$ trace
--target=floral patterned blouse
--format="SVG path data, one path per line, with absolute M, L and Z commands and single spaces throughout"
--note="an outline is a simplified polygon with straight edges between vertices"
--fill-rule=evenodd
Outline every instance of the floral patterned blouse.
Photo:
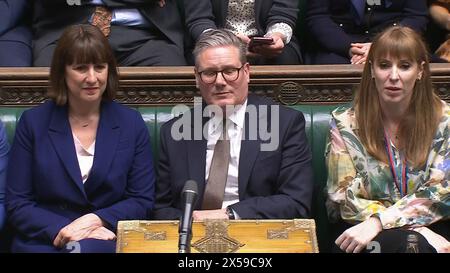
M 450 151 L 449 147 L 450 129 L 450 106 L 444 102 L 443 114 L 425 166 L 419 169 L 407 167 L 407 190 L 406 195 L 402 197 L 394 182 L 393 176 L 389 165 L 374 158 L 368 154 L 354 131 L 357 127 L 353 108 L 341 107 L 333 111 L 330 126 L 330 139 L 325 152 L 328 169 L 327 192 L 328 196 L 327 207 L 330 220 L 336 220 L 340 218 L 351 223 L 361 222 L 374 215 L 378 216 L 384 229 L 395 228 L 405 226 L 419 226 L 428 225 L 439 220 L 450 218 L 450 188 L 449 184 L 450 172 Z M 398 153 L 397 148 L 393 147 L 394 153 Z

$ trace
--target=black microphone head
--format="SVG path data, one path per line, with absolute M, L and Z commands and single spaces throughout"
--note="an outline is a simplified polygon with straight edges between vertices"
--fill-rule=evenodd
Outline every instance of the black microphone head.
M 198 186 L 196 181 L 192 180 L 187 180 L 185 184 L 182 191 L 183 195 L 188 194 L 186 193 L 191 193 L 195 195 L 198 195 Z

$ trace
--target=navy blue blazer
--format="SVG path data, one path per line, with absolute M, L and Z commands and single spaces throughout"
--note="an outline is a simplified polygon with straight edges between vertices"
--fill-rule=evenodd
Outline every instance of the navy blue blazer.
M 5 0 L 0 2 L 0 66 L 31 66 L 31 59 L 32 61 L 31 50 L 32 38 L 31 27 L 24 23 L 27 16 L 26 13 L 28 6 L 27 0 Z
M 239 202 L 230 206 L 243 219 L 278 219 L 309 218 L 311 214 L 311 204 L 313 185 L 312 157 L 305 133 L 305 119 L 301 112 L 280 106 L 278 126 L 280 143 L 275 151 L 260 151 L 260 145 L 264 142 L 259 138 L 253 141 L 249 137 L 249 118 L 246 114 L 245 126 L 247 138 L 241 142 L 238 183 Z M 175 141 L 171 136 L 172 125 L 179 119 L 175 118 L 161 126 L 160 146 L 155 208 L 153 218 L 158 219 L 176 219 L 180 217 L 183 204 L 181 193 L 185 182 L 190 179 L 197 181 L 199 190 L 199 194 L 195 209 L 200 209 L 205 188 L 205 172 L 207 139 Z M 254 95 L 249 95 L 247 105 L 272 107 L 274 103 L 268 100 Z M 259 121 L 268 119 L 269 131 L 276 128 L 271 123 L 271 117 L 269 109 L 267 115 L 258 111 L 258 117 Z M 186 113 L 192 116 L 193 111 Z M 203 124 L 207 121 L 204 117 Z M 191 131 L 194 134 L 193 127 Z
M 6 176 L 6 171 L 8 160 L 8 156 L 9 146 L 5 128 L 3 123 L 1 121 L 0 123 L 0 231 L 2 230 L 4 225 L 6 216 L 5 212 L 4 201 L 5 192 Z
M 363 22 L 360 26 L 356 22 L 352 10 L 351 0 L 312 0 L 307 2 L 307 14 L 306 19 L 308 29 L 321 48 L 326 51 L 335 53 L 349 58 L 348 53 L 351 42 L 369 42 L 374 35 L 388 27 L 395 24 L 399 24 L 410 27 L 420 32 L 425 30 L 427 22 L 427 6 L 425 0 L 381 0 L 381 5 L 370 6 L 366 5 L 365 17 Z
M 114 102 L 103 102 L 97 132 L 93 165 L 88 180 L 83 185 L 75 149 L 73 137 L 68 119 L 67 106 L 56 106 L 51 100 L 44 104 L 26 111 L 22 115 L 16 129 L 15 138 L 11 149 L 7 177 L 6 204 L 9 220 L 16 232 L 13 244 L 22 246 L 21 251 L 26 251 L 26 245 L 51 245 L 55 237 L 61 229 L 77 218 L 88 213 L 94 213 L 107 223 L 107 227 L 115 232 L 118 220 L 137 219 L 145 219 L 153 207 L 154 199 L 154 183 L 155 179 L 149 133 L 141 115 L 136 111 Z

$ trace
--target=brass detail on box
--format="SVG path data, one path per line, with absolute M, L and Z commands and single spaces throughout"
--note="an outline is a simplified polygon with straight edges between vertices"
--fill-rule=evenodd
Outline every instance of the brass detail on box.
M 205 231 L 205 236 L 199 240 L 193 243 L 191 246 L 201 253 L 232 253 L 237 251 L 237 250 L 245 245 L 234 239 L 228 236 L 228 220 L 205 220 L 204 225 L 206 226 Z
M 282 230 L 273 230 L 269 229 L 268 231 L 267 229 L 267 239 L 288 239 L 289 237 L 288 231 L 286 229 Z
M 166 232 L 164 231 L 159 231 L 155 232 L 145 232 L 144 234 L 144 238 L 145 240 L 154 241 L 166 240 L 167 238 Z

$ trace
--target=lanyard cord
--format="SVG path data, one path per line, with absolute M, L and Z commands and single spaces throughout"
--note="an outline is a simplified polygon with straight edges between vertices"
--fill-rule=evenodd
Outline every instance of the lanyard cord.
M 401 195 L 401 197 L 404 197 L 407 193 L 407 164 L 406 159 L 403 155 L 403 153 L 400 153 L 400 163 L 398 167 L 396 167 L 395 163 L 394 154 L 390 141 L 390 137 L 389 133 L 385 130 L 384 133 L 386 150 L 388 155 L 389 163 L 392 175 L 394 179 L 395 184 L 399 191 Z

